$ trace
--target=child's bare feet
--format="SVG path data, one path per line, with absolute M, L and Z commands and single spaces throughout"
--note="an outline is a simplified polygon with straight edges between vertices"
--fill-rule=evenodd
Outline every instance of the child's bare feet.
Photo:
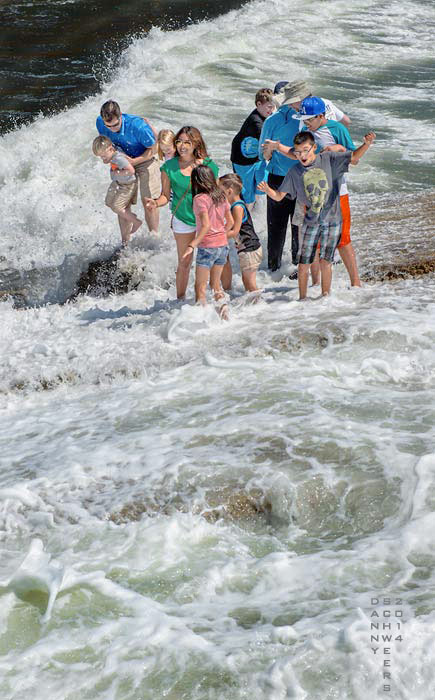
M 130 235 L 136 232 L 142 225 L 143 221 L 137 218 L 136 221 L 133 222 L 131 230 Z

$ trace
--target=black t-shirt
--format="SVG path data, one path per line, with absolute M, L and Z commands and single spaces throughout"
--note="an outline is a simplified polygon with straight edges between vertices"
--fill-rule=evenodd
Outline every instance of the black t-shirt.
M 265 119 L 255 108 L 244 122 L 241 128 L 232 141 L 231 154 L 231 162 L 240 165 L 251 165 L 258 160 L 258 155 L 254 155 L 255 151 L 255 144 L 254 139 L 258 140 L 260 136 L 262 128 Z M 254 154 L 249 157 L 244 155 L 243 151 Z M 243 142 L 249 147 L 242 149 Z M 244 140 L 249 138 L 249 142 Z

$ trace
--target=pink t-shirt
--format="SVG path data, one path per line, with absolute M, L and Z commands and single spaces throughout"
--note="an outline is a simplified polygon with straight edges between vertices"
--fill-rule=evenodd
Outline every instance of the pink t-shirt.
M 207 211 L 210 225 L 209 230 L 202 240 L 199 246 L 201 248 L 226 246 L 228 243 L 225 231 L 225 219 L 231 209 L 226 199 L 217 205 L 213 203 L 213 201 L 207 193 L 202 193 L 195 196 L 193 200 L 193 210 L 196 218 L 197 234 L 201 229 L 200 218 L 200 212 Z

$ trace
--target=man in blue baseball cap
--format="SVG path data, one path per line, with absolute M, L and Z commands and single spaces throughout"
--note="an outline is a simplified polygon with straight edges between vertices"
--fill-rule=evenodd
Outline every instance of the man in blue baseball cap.
M 268 143 L 278 140 L 290 150 L 293 144 L 293 138 L 304 124 L 297 124 L 291 119 L 296 113 L 304 99 L 311 95 L 311 89 L 305 80 L 281 81 L 274 86 L 275 100 L 279 108 L 277 112 L 266 120 L 260 138 L 261 157 L 270 160 L 267 170 L 269 174 L 268 181 L 272 188 L 278 188 L 287 172 L 296 163 L 285 161 L 284 152 L 275 153 L 267 148 Z M 294 219 L 296 202 L 287 197 L 281 201 L 276 201 L 268 196 L 267 203 L 268 254 L 268 266 L 272 271 L 280 268 L 289 219 Z M 333 103 L 329 100 L 324 100 L 329 118 L 349 124 L 350 119 Z M 297 264 L 297 258 L 299 243 L 298 226 L 292 223 L 292 243 L 291 247 L 293 264 Z M 263 152 L 264 143 L 266 147 Z
M 301 104 L 300 110 L 293 118 L 303 120 L 305 128 L 313 134 L 318 150 L 345 150 L 355 151 L 355 147 L 348 129 L 340 122 L 327 118 L 325 101 L 321 98 L 313 96 L 304 99 Z M 361 286 L 356 258 L 350 235 L 351 223 L 351 215 L 348 190 L 345 175 L 343 175 L 340 187 L 340 204 L 342 219 L 341 238 L 337 249 L 349 275 L 351 286 Z M 343 149 L 335 148 L 338 144 Z
M 313 263 L 320 244 L 320 264 L 322 295 L 329 295 L 332 277 L 332 264 L 341 233 L 341 215 L 339 199 L 339 193 L 341 178 L 351 164 L 356 165 L 376 139 L 375 132 L 370 132 L 365 135 L 363 143 L 352 151 L 343 148 L 343 152 L 326 152 L 316 153 L 316 143 L 312 131 L 301 131 L 295 137 L 291 155 L 299 162 L 289 170 L 278 190 L 274 190 L 265 182 L 260 183 L 258 187 L 274 200 L 281 201 L 289 194 L 300 201 L 305 206 L 305 214 L 302 226 L 300 245 L 298 253 L 298 279 L 300 300 L 305 300 L 307 296 L 308 279 L 310 266 Z
M 294 120 L 304 124 L 304 129 L 310 131 L 314 137 L 318 151 L 327 150 L 333 151 L 356 150 L 349 132 L 345 126 L 337 121 L 327 118 L 325 100 L 316 96 L 308 96 L 301 101 L 299 111 L 292 115 Z M 344 174 L 340 184 L 340 204 L 342 220 L 341 231 L 341 238 L 337 249 L 347 270 L 352 286 L 361 286 L 355 254 L 350 235 L 351 217 L 349 202 L 349 197 Z M 294 159 L 293 149 L 276 141 L 274 142 L 268 141 L 266 145 L 269 152 L 276 149 L 281 154 Z M 313 278 L 317 276 L 316 268 L 317 262 L 312 269 Z

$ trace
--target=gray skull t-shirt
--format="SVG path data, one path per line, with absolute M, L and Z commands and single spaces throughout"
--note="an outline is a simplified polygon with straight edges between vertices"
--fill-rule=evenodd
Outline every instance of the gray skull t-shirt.
M 299 161 L 296 166 L 290 169 L 279 187 L 279 191 L 288 193 L 291 198 L 297 198 L 300 203 L 306 206 L 304 223 L 312 225 L 317 222 L 330 223 L 339 222 L 341 218 L 339 199 L 340 184 L 342 175 L 348 171 L 352 154 L 351 150 L 343 152 L 327 152 L 318 154 L 313 162 L 306 168 Z

